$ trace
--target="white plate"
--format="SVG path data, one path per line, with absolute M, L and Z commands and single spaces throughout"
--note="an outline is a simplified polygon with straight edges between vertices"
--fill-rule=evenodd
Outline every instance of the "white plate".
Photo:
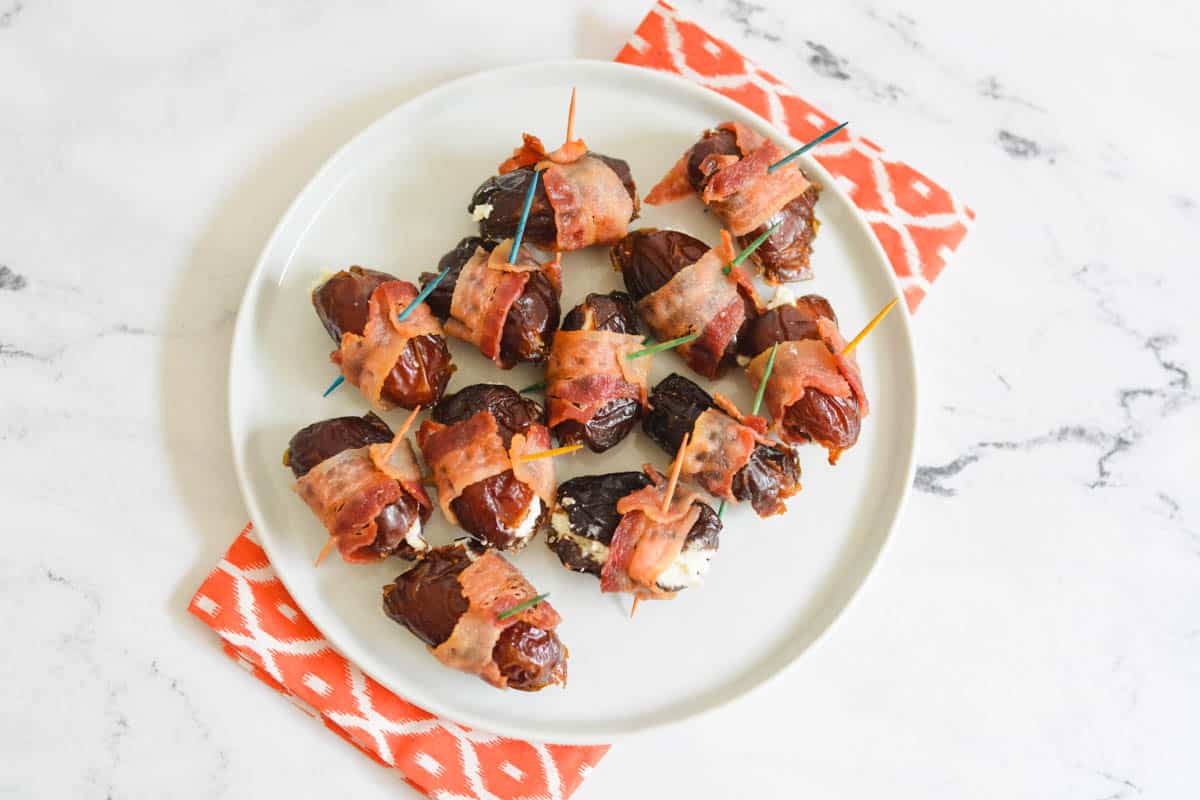
M 470 76 L 415 98 L 371 125 L 337 153 L 298 196 L 269 241 L 252 276 L 240 310 L 231 356 L 230 421 L 237 475 L 259 536 L 284 583 L 308 617 L 342 653 L 390 689 L 432 712 L 491 732 L 553 742 L 594 742 L 684 719 L 729 702 L 786 668 L 828 628 L 866 578 L 900 512 L 912 479 L 916 414 L 914 356 L 907 312 L 898 308 L 857 352 L 873 407 L 858 444 L 832 469 L 817 446 L 801 448 L 804 491 L 789 502 L 789 514 L 763 521 L 746 506 L 727 509 L 720 547 L 703 587 L 682 592 L 673 602 L 643 603 L 634 622 L 628 618 L 628 598 L 601 595 L 596 578 L 565 571 L 540 537 L 514 560 L 563 615 L 559 634 L 570 650 L 569 688 L 530 693 L 495 690 L 475 678 L 443 668 L 416 638 L 382 614 L 380 589 L 405 567 L 397 559 L 370 566 L 348 565 L 333 557 L 314 570 L 313 559 L 327 538 L 322 526 L 290 490 L 292 477 L 279 460 L 292 433 L 312 421 L 367 411 L 361 395 L 344 387 L 326 400 L 320 394 L 336 374 L 327 357 L 332 346 L 310 305 L 309 292 L 325 271 L 360 264 L 412 280 L 475 227 L 465 209 L 474 190 L 529 130 L 554 147 L 562 136 L 570 87 L 580 90 L 576 130 L 595 150 L 627 159 L 643 196 L 706 127 L 731 118 L 787 141 L 751 111 L 672 75 L 612 63 L 570 61 L 524 65 Z M 876 239 L 836 183 L 813 161 L 804 168 L 826 187 L 817 208 L 822 225 L 813 259 L 817 277 L 799 288 L 829 297 L 850 337 L 899 289 Z M 638 431 L 602 456 L 584 452 L 556 460 L 560 478 L 633 469 L 648 461 L 664 466 L 669 457 Z M 564 312 L 589 292 L 623 288 L 602 247 L 565 256 Z M 449 390 L 484 380 L 521 387 L 541 379 L 537 368 L 526 366 L 504 373 L 462 343 L 451 343 L 458 370 Z M 638 225 L 679 228 L 712 243 L 718 239 L 719 225 L 692 199 L 661 208 L 644 207 Z M 753 398 L 739 371 L 714 386 L 748 409 Z M 654 382 L 675 370 L 704 383 L 673 354 L 655 358 Z M 436 512 L 428 533 L 436 544 L 458 535 Z M 396 410 L 386 417 L 395 428 L 407 412 Z

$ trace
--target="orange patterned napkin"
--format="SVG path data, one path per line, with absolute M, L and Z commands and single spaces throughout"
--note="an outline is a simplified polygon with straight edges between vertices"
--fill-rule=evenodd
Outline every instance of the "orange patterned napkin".
M 382 687 L 336 651 L 297 608 L 247 525 L 192 599 L 189 610 L 223 638 L 228 656 L 382 765 L 398 769 L 406 782 L 435 799 L 566 800 L 606 752 L 609 746 L 560 746 L 507 739 L 473 730 L 430 714 Z M 871 224 L 903 286 L 910 311 L 916 307 L 966 233 L 975 215 L 944 189 L 904 163 L 889 159 L 880 147 L 855 133 L 843 132 L 813 150 L 813 155 L 840 183 Z M 649 13 L 616 60 L 679 74 L 738 101 L 804 142 L 836 124 L 724 42 L 714 38 L 661 1 Z
M 872 140 L 859 135 L 854 124 L 810 151 L 817 161 L 836 178 L 871 226 L 901 283 L 910 311 L 914 311 L 965 236 L 974 219 L 974 213 L 942 187 L 907 164 L 894 160 Z M 639 26 L 615 60 L 677 74 L 737 101 L 800 141 L 809 141 L 840 122 L 808 104 L 770 73 L 757 66 L 729 44 L 708 34 L 700 25 L 681 17 L 674 8 L 660 0 Z

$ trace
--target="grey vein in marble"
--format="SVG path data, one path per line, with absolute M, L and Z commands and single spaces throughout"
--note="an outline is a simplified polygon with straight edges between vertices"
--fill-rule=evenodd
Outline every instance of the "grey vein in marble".
M 821 75 L 839 80 L 850 80 L 851 76 L 847 71 L 848 63 L 843 59 L 835 54 L 826 46 L 808 39 L 805 44 L 812 51 L 808 58 L 808 62 L 812 69 Z
M 27 288 L 28 282 L 24 276 L 15 272 L 7 266 L 0 264 L 0 291 L 11 291 L 16 292 Z
M 0 28 L 6 28 L 11 26 L 24 9 L 24 4 L 19 0 L 15 0 L 6 12 L 0 13 Z
M 1013 158 L 1022 159 L 1033 159 L 1042 155 L 1043 150 L 1041 146 L 1033 140 L 1002 129 L 997 133 L 997 140 L 1004 151 Z
M 776 30 L 758 25 L 752 20 L 753 16 L 767 9 L 763 6 L 743 0 L 728 0 L 726 5 L 725 16 L 740 25 L 743 33 L 748 37 L 761 39 L 772 42 L 780 42 L 783 38 Z

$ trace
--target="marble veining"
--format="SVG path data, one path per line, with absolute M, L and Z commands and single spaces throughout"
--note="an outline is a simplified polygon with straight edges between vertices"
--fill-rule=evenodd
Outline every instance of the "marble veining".
M 882 560 L 845 619 L 787 675 L 736 705 L 682 727 L 617 744 L 576 797 L 882 797 L 1099 800 L 1176 800 L 1199 790 L 1200 528 L 1200 392 L 1194 380 L 1200 348 L 1200 229 L 1196 225 L 1199 126 L 1191 76 L 1200 73 L 1191 6 L 1015 0 L 1003 6 L 862 0 L 816 7 L 777 0 L 676 0 L 672 3 L 742 49 L 813 102 L 952 189 L 978 211 L 978 224 L 915 318 L 922 418 L 914 493 Z M 434 83 L 503 62 L 615 53 L 646 10 L 649 0 L 534 1 L 526 11 L 456 0 L 423 6 L 418 22 L 407 4 L 310 5 L 262 4 L 0 0 L 0 492 L 6 553 L 0 560 L 0 615 L 9 645 L 0 661 L 0 798 L 418 797 L 395 773 L 380 768 L 232 664 L 210 632 L 185 614 L 188 598 L 245 521 L 227 442 L 225 375 L 236 307 L 259 250 L 297 191 L 331 153 L 375 117 Z M 797 534 L 821 536 L 819 519 Z

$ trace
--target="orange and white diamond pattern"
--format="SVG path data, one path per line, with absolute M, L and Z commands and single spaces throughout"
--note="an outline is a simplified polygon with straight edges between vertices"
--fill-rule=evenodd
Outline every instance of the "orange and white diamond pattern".
M 908 165 L 890 157 L 882 148 L 850 126 L 811 151 L 858 207 L 884 249 L 904 291 L 909 309 L 914 311 L 973 223 L 974 213 L 941 186 Z M 657 3 L 616 58 L 621 62 L 675 73 L 733 99 L 801 141 L 809 141 L 838 122 L 804 101 L 792 90 L 723 41 L 712 36 L 664 2 Z
M 383 765 L 398 769 L 409 784 L 438 800 L 566 800 L 607 750 L 608 746 L 564 746 L 529 743 L 472 730 L 424 711 L 381 686 L 333 649 L 311 622 L 297 609 L 248 525 L 192 599 L 189 610 L 223 637 L 227 654 L 269 685 L 284 694 L 297 706 Z

